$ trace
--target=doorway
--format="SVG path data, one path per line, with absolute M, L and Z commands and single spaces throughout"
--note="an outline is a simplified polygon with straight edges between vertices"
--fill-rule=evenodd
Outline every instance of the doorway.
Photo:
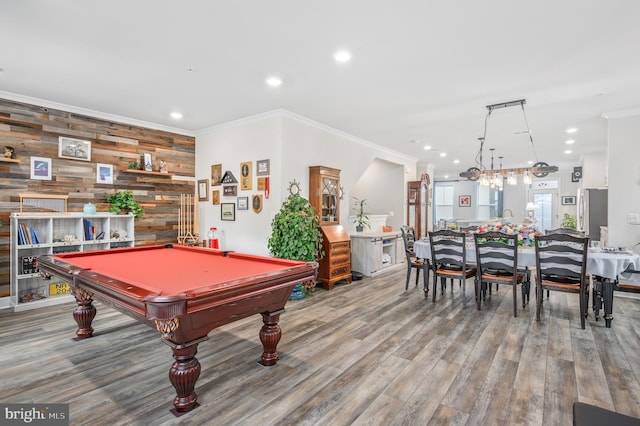
M 534 218 L 536 219 L 536 226 L 540 231 L 544 232 L 558 227 L 558 205 L 557 207 L 558 194 L 558 190 L 544 190 L 530 190 L 529 195 L 529 201 L 535 205 L 535 208 L 532 213 Z

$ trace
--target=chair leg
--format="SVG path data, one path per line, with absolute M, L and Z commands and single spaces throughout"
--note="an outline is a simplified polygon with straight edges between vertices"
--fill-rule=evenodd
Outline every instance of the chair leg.
M 444 292 L 446 288 L 446 279 L 445 277 L 441 277 L 441 292 L 443 296 L 444 294 Z
M 580 300 L 580 304 L 579 302 L 580 308 L 580 316 L 581 328 L 585 330 L 585 295 L 581 290 L 579 294 Z
M 416 268 L 416 276 L 415 285 L 417 286 L 419 281 L 420 273 L 420 268 Z
M 408 289 L 410 279 L 412 268 L 410 263 L 408 263 L 408 267 L 406 280 L 405 291 L 409 290 Z
M 542 286 L 538 283 L 536 283 L 536 306 L 537 304 L 536 311 L 536 320 L 540 322 L 540 312 L 542 304 L 542 299 L 543 291 Z
M 427 297 L 429 289 L 429 268 L 425 267 L 423 272 L 424 276 L 423 275 L 424 286 L 423 290 L 424 290 L 425 297 Z
M 434 303 L 436 302 L 437 286 L 437 281 L 438 277 L 437 274 L 434 268 L 433 276 L 434 284 L 434 288 L 432 294 L 432 302 Z
M 517 317 L 517 284 L 514 283 L 512 286 L 513 300 L 513 305 L 514 317 Z
M 482 283 L 483 285 L 482 280 L 480 280 L 476 279 L 474 283 L 475 292 L 475 296 L 477 308 L 477 310 L 481 310 L 481 301 Z
M 522 305 L 523 309 L 525 308 L 527 301 L 527 282 L 525 281 L 523 281 L 521 285 L 522 301 Z

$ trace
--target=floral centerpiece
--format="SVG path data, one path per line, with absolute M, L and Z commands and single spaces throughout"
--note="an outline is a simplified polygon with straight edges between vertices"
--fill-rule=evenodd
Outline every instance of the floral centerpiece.
M 518 245 L 525 246 L 533 246 L 535 238 L 544 234 L 534 226 L 529 226 L 522 224 L 517 224 L 505 223 L 501 225 L 487 224 L 478 227 L 478 233 L 491 232 L 500 232 L 511 235 L 518 235 Z

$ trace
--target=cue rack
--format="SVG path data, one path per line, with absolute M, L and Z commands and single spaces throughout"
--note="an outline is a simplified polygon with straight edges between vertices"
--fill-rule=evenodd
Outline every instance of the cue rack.
M 188 246 L 197 246 L 199 239 L 198 237 L 199 231 L 198 210 L 195 204 L 195 198 L 193 194 L 180 194 L 180 208 L 178 214 L 178 235 L 177 240 L 179 245 Z

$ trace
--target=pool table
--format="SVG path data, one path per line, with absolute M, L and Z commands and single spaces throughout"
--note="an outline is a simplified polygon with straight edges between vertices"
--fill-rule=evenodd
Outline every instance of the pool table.
M 172 413 L 179 415 L 196 407 L 197 396 L 194 390 L 201 368 L 196 356 L 198 344 L 208 339 L 207 335 L 212 329 L 254 314 L 261 314 L 264 323 L 258 335 L 264 348 L 260 363 L 266 366 L 275 365 L 278 359 L 276 348 L 282 334 L 278 322 L 293 287 L 298 283 L 316 278 L 317 263 L 287 260 L 204 248 L 173 245 L 161 245 L 41 256 L 38 262 L 42 277 L 49 278 L 53 275 L 69 280 L 77 305 L 72 315 L 78 324 L 77 339 L 91 338 L 93 332 L 92 323 L 97 311 L 91 300 L 97 299 L 134 318 L 158 329 L 164 342 L 171 347 L 175 361 L 169 371 L 169 378 L 176 391 Z

